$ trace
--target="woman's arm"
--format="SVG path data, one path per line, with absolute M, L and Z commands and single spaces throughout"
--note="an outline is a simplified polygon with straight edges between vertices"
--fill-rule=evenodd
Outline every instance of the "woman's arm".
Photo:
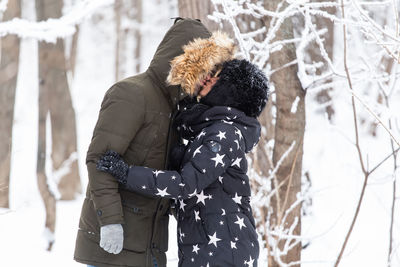
M 203 130 L 199 138 L 202 142 L 193 142 L 188 149 L 193 152 L 190 161 L 184 164 L 180 172 L 174 171 L 158 170 L 140 166 L 130 166 L 125 176 L 118 180 L 124 184 L 127 189 L 149 195 L 171 198 L 179 198 L 186 199 L 195 196 L 199 197 L 198 201 L 202 201 L 201 198 L 206 198 L 202 193 L 203 190 L 219 178 L 231 165 L 235 165 L 240 168 L 240 160 L 245 161 L 244 154 L 239 144 L 243 142 L 235 132 L 235 127 L 222 123 L 217 128 L 215 124 Z

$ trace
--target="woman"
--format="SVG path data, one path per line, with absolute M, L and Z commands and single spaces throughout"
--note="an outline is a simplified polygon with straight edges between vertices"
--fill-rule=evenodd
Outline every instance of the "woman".
M 168 78 L 169 84 L 180 84 L 185 91 L 191 95 L 197 95 L 197 99 L 181 101 L 175 123 L 180 136 L 187 141 L 184 151 L 175 150 L 173 154 L 178 169 L 174 171 L 159 170 L 138 166 L 128 166 L 117 153 L 109 151 L 98 161 L 97 169 L 110 173 L 128 189 L 148 195 L 177 199 L 178 205 L 177 209 L 178 231 L 179 266 L 257 266 L 259 251 L 255 224 L 250 205 L 250 187 L 247 173 L 247 162 L 245 156 L 258 142 L 260 135 L 260 125 L 256 118 L 264 108 L 268 97 L 268 82 L 262 71 L 248 61 L 233 59 L 234 49 L 233 42 L 225 34 L 215 33 L 208 39 L 197 39 L 185 46 L 183 54 L 175 58 L 171 63 L 171 70 Z

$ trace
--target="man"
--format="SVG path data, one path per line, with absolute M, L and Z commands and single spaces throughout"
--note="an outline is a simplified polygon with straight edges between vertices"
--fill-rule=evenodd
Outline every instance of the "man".
M 168 237 L 169 201 L 161 198 L 152 198 L 136 193 L 126 191 L 118 187 L 118 182 L 109 174 L 96 170 L 96 164 L 100 156 L 109 149 L 113 150 L 121 154 L 127 163 L 159 169 L 165 168 L 168 149 L 171 143 L 170 122 L 171 114 L 179 98 L 179 87 L 165 85 L 170 66 L 170 61 L 176 56 L 183 53 L 182 46 L 195 38 L 207 38 L 211 35 L 201 22 L 197 20 L 178 18 L 162 40 L 147 71 L 141 74 L 119 81 L 108 90 L 102 103 L 98 119 L 89 148 L 86 161 L 89 175 L 89 181 L 86 197 L 83 204 L 76 244 L 74 257 L 76 261 L 98 267 L 109 266 L 133 266 L 137 267 L 166 266 L 166 253 L 168 245 Z

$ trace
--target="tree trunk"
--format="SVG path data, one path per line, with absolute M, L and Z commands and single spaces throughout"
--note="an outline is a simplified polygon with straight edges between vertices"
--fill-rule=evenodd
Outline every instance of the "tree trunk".
M 135 39 L 135 43 L 134 66 L 136 73 L 140 73 L 141 63 L 141 33 L 140 28 L 136 28 L 134 32 Z M 136 20 L 137 26 L 141 24 L 143 20 L 143 13 L 142 0 L 133 0 L 133 10 L 135 10 L 135 14 L 133 18 L 131 18 Z
M 209 31 L 213 31 L 222 30 L 228 33 L 232 37 L 234 36 L 232 28 L 230 24 L 226 22 L 224 22 L 220 25 L 209 19 L 207 16 L 212 14 L 215 9 L 214 4 L 209 0 L 201 0 L 203 1 L 195 0 L 178 0 L 178 4 L 179 14 L 180 17 L 185 17 L 195 19 L 200 19 L 203 24 L 207 27 Z
M 9 208 L 9 187 L 10 171 L 11 155 L 12 135 L 14 111 L 15 98 L 17 77 L 18 73 L 20 40 L 17 35 L 8 35 L 1 38 L 0 43 L 1 48 L 0 61 L 0 127 L 0 207 Z M 9 0 L 6 11 L 3 15 L 3 21 L 9 20 L 15 17 L 20 17 L 21 13 L 20 0 Z
M 80 27 L 78 26 L 76 26 L 76 31 L 73 36 L 72 38 L 70 51 L 67 63 L 67 67 L 70 72 L 71 70 L 72 77 L 74 77 L 75 72 L 76 60 L 77 50 L 79 33 L 80 31 Z
M 334 24 L 331 20 L 321 16 L 315 16 L 315 25 L 317 26 L 317 30 L 324 29 L 328 31 L 323 35 L 324 46 L 329 58 L 333 61 L 333 53 L 334 31 Z M 315 41 L 312 46 L 311 44 L 307 52 L 311 60 L 310 65 L 314 62 L 325 62 L 321 55 L 319 47 Z M 316 99 L 319 103 L 324 104 L 329 103 L 332 99 L 330 93 L 334 88 L 328 88 L 323 90 L 322 90 L 316 95 Z M 329 120 L 333 120 L 332 119 L 335 113 L 334 108 L 332 104 L 328 104 L 325 108 L 325 112 L 327 115 Z M 335 15 L 336 11 L 336 7 L 327 7 L 322 9 L 332 15 Z M 317 70 L 316 74 L 319 75 L 323 72 L 328 70 L 327 63 L 322 68 Z M 329 78 L 326 82 L 327 83 L 333 82 Z M 316 2 L 322 2 L 321 0 L 317 0 Z
M 115 0 L 114 6 L 115 20 L 116 43 L 115 48 L 115 81 L 119 81 L 121 76 L 120 74 L 121 70 L 121 44 L 120 46 L 121 40 L 121 13 L 123 2 L 122 0 Z
M 39 191 L 44 203 L 46 214 L 45 227 L 53 234 L 55 233 L 56 213 L 56 200 L 53 192 L 49 189 L 48 182 L 48 178 L 45 171 L 46 157 L 46 123 L 47 115 L 49 111 L 49 103 L 48 92 L 49 88 L 44 87 L 39 89 L 39 97 L 38 134 L 38 140 L 37 163 L 37 179 Z M 52 249 L 53 241 L 49 241 L 47 248 L 48 252 Z
M 276 174 L 277 180 L 277 184 L 283 184 L 278 191 L 279 198 L 272 198 L 271 203 L 273 210 L 271 223 L 272 227 L 281 225 L 285 229 L 289 229 L 297 218 L 298 222 L 291 235 L 301 235 L 301 203 L 292 210 L 284 223 L 282 221 L 285 211 L 290 208 L 297 199 L 297 195 L 301 190 L 303 142 L 305 127 L 305 93 L 297 76 L 298 68 L 296 64 L 277 71 L 272 75 L 271 80 L 275 88 L 277 114 L 275 128 L 275 140 L 273 152 L 273 163 L 276 167 L 278 162 L 294 141 L 296 142 L 295 147 L 282 163 Z M 272 54 L 270 60 L 272 69 L 276 69 L 296 59 L 296 49 L 294 44 L 287 44 L 279 51 Z M 293 24 L 291 19 L 286 19 L 277 33 L 276 38 L 281 40 L 294 38 L 293 29 Z M 289 251 L 287 255 L 281 258 L 283 262 L 288 263 L 300 261 L 301 255 L 301 242 Z M 270 10 L 275 10 L 280 1 L 269 1 Z M 284 247 L 284 240 L 278 243 L 279 250 L 283 251 Z M 297 101 L 297 108 L 292 113 L 292 105 Z M 278 266 L 280 265 L 272 258 L 272 266 Z
M 115 55 L 115 80 L 117 81 L 133 73 L 140 73 L 141 51 L 141 31 L 140 26 L 142 22 L 143 9 L 142 4 L 142 0 L 116 0 L 114 4 L 116 38 Z M 128 50 L 128 40 L 132 40 L 134 44 L 133 55 L 131 49 Z M 127 60 L 133 58 L 133 70 L 127 67 Z M 130 27 L 130 23 L 134 23 L 134 27 Z
M 39 43 L 39 94 L 45 93 L 44 97 L 47 101 L 50 114 L 52 129 L 52 151 L 51 156 L 53 164 L 54 175 L 62 200 L 71 200 L 75 198 L 76 194 L 81 192 L 81 187 L 77 159 L 77 149 L 76 132 L 75 113 L 73 107 L 66 74 L 67 70 L 66 62 L 64 52 L 64 41 L 59 39 L 53 44 L 42 42 Z M 36 0 L 37 20 L 45 20 L 49 18 L 60 18 L 63 4 L 63 0 Z M 39 113 L 45 107 L 39 106 Z M 43 111 L 45 115 L 48 111 Z M 39 136 L 39 140 L 43 137 Z

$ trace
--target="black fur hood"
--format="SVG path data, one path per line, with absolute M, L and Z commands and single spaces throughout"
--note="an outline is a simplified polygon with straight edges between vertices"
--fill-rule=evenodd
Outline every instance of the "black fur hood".
M 219 75 L 219 79 L 208 94 L 200 100 L 201 102 L 210 106 L 228 106 L 236 108 L 244 112 L 247 116 L 254 117 L 258 117 L 261 113 L 267 102 L 268 98 L 269 87 L 268 80 L 264 73 L 255 65 L 246 60 L 242 60 L 234 59 L 235 60 L 226 61 Z

